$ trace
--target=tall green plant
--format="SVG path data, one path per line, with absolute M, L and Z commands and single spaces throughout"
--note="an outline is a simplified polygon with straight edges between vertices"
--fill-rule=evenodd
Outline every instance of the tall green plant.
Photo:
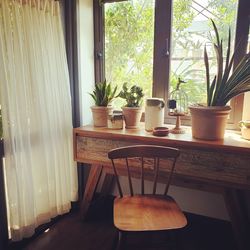
M 210 74 L 208 56 L 207 51 L 205 45 L 204 52 L 204 59 L 206 71 L 207 93 L 207 106 L 224 106 L 234 97 L 240 94 L 245 92 L 250 91 L 250 53 L 247 53 L 242 59 L 233 71 L 233 64 L 235 56 L 235 51 L 230 58 L 231 42 L 231 33 L 229 28 L 226 56 L 226 60 L 223 68 L 223 50 L 222 41 L 220 38 L 218 30 L 213 20 L 211 20 L 215 33 L 216 37 L 216 41 L 214 44 L 214 49 L 216 53 L 217 67 L 217 73 L 213 79 L 210 83 Z
M 111 101 L 115 98 L 115 95 L 117 90 L 117 86 L 113 89 L 112 90 L 111 83 L 107 84 L 105 79 L 104 81 L 99 83 L 95 84 L 95 88 L 93 91 L 93 93 L 90 93 L 90 94 L 94 101 L 96 106 L 103 106 L 105 107 L 109 105 Z

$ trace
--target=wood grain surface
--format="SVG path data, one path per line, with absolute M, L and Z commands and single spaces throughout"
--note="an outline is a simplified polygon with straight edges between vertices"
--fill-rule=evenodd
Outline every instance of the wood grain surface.
M 191 132 L 187 128 L 187 133 L 178 135 L 171 134 L 166 137 L 156 137 L 149 133 L 145 132 L 143 124 L 141 128 L 136 130 L 110 130 L 106 128 L 94 128 L 92 125 L 74 129 L 74 159 L 79 162 L 87 163 L 102 166 L 105 173 L 109 174 L 113 173 L 111 162 L 108 158 L 108 153 L 111 149 L 133 145 L 155 145 L 175 147 L 180 149 L 180 156 L 177 161 L 175 170 L 171 184 L 180 186 L 190 188 L 212 192 L 224 193 L 225 200 L 229 213 L 237 246 L 239 250 L 249 249 L 250 244 L 247 235 L 249 234 L 243 222 L 247 220 L 247 216 L 242 216 L 241 221 L 238 215 L 244 212 L 246 207 L 240 200 L 239 194 L 243 194 L 244 190 L 250 190 L 250 141 L 242 139 L 238 132 L 227 131 L 224 140 L 216 141 L 205 141 L 192 138 Z M 131 176 L 139 179 L 141 174 L 138 167 L 138 163 L 134 161 L 131 166 Z M 159 174 L 159 182 L 165 183 L 169 174 L 169 170 L 166 166 Z M 144 178 L 148 180 L 153 180 L 152 170 L 145 164 Z M 118 175 L 128 175 L 124 164 L 118 163 Z M 229 194 L 228 190 L 232 190 L 237 193 L 234 200 Z M 89 196 L 85 189 L 85 197 Z
M 146 195 L 144 196 L 136 196 L 130 197 L 126 196 L 122 198 L 117 197 L 114 202 L 114 225 L 119 229 L 125 231 L 151 231 L 162 230 L 177 229 L 186 226 L 187 222 L 186 218 L 172 197 L 168 196 L 152 195 Z
M 243 154 L 247 153 L 250 154 L 250 141 L 246 140 L 242 138 L 239 132 L 227 130 L 225 134 L 224 140 L 210 141 L 196 139 L 192 137 L 191 131 L 189 127 L 186 127 L 186 134 L 170 134 L 165 137 L 157 137 L 148 132 L 145 131 L 143 122 L 140 129 L 133 129 L 113 130 L 105 128 L 97 128 L 90 125 L 73 129 L 75 134 L 81 136 L 95 138 L 116 140 L 133 142 L 134 141 L 141 144 L 150 144 L 170 146 L 203 150 L 226 152 Z
M 180 148 L 181 152 L 179 159 L 178 159 L 174 178 L 179 176 L 187 180 L 190 178 L 190 180 L 206 183 L 213 183 L 219 186 L 232 187 L 239 189 L 250 189 L 250 142 L 242 139 L 238 133 L 228 132 L 224 141 L 205 141 L 193 139 L 190 133 L 179 135 L 172 134 L 167 137 L 156 137 L 151 134 L 146 132 L 143 128 L 139 129 L 135 129 L 112 130 L 105 128 L 95 128 L 92 126 L 86 126 L 74 129 L 75 141 L 75 160 L 80 162 L 100 164 L 110 166 L 110 161 L 107 156 L 108 151 L 115 148 L 131 145 L 148 144 L 171 146 Z

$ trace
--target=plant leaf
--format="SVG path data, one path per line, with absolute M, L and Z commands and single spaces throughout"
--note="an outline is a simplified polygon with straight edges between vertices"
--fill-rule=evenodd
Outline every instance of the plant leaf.
M 218 95 L 218 94 L 220 91 L 221 86 L 221 82 L 223 71 L 223 63 L 222 46 L 222 42 L 217 46 L 218 45 L 214 45 L 215 50 L 216 54 L 217 62 L 217 74 L 215 86 L 215 91 L 213 100 L 212 104 L 213 106 L 215 101 L 216 103 L 216 99 Z
M 204 59 L 206 71 L 206 76 L 207 92 L 207 104 L 208 106 L 211 101 L 210 98 L 210 80 L 209 65 L 208 57 L 207 53 L 206 46 L 205 44 L 204 51 Z
M 217 45 L 221 44 L 220 43 L 220 40 L 218 30 L 213 20 L 211 19 L 212 24 L 216 35 Z
M 94 100 L 96 106 L 108 106 L 111 101 L 115 98 L 115 93 L 117 89 L 117 85 L 112 92 L 112 87 L 110 82 L 108 85 L 105 79 L 103 82 L 97 83 L 95 84 L 95 88 L 93 91 L 93 93 L 90 93 L 90 94 Z
M 209 101 L 208 106 L 213 106 L 211 105 L 215 102 L 214 99 L 214 92 L 216 81 L 216 76 L 215 76 L 211 84 L 209 95 Z

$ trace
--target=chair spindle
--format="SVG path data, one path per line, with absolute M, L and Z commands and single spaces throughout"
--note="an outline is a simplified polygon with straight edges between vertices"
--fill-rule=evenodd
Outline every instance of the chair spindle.
M 119 192 L 120 197 L 123 197 L 123 195 L 120 183 L 117 172 L 115 166 L 114 161 L 115 160 L 111 159 L 112 164 L 115 175 L 115 177 L 117 184 Z
M 128 162 L 128 158 L 126 158 L 125 157 L 127 170 L 129 183 L 130 193 L 132 197 L 134 195 L 133 190 L 132 182 L 131 177 L 130 170 Z
M 172 177 L 176 162 L 177 158 L 174 158 L 172 165 L 172 166 L 168 179 L 165 190 L 164 195 L 167 195 L 170 184 Z
M 141 194 L 144 195 L 144 159 L 145 158 L 141 157 Z
M 157 157 L 158 158 L 154 158 L 154 168 L 155 174 L 153 188 L 153 195 L 157 194 L 156 193 L 157 183 L 158 178 L 159 166 L 159 158 Z

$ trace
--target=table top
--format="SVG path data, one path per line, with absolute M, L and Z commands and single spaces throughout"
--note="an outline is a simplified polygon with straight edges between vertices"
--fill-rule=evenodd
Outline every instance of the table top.
M 208 148 L 212 151 L 218 151 L 238 153 L 244 153 L 242 154 L 250 153 L 250 141 L 243 139 L 238 131 L 233 131 L 227 130 L 225 134 L 225 138 L 223 140 L 209 141 L 196 139 L 192 137 L 191 131 L 190 127 L 186 127 L 186 134 L 174 134 L 170 133 L 168 136 L 160 137 L 155 136 L 150 132 L 145 131 L 144 126 L 142 122 L 139 129 L 129 129 L 115 130 L 106 128 L 94 127 L 93 125 L 89 125 L 73 129 L 75 134 L 81 136 L 95 138 L 99 138 L 115 140 L 132 141 L 142 143 L 150 143 L 154 144 L 161 145 L 189 148 L 202 150 L 201 149 L 207 150 Z

